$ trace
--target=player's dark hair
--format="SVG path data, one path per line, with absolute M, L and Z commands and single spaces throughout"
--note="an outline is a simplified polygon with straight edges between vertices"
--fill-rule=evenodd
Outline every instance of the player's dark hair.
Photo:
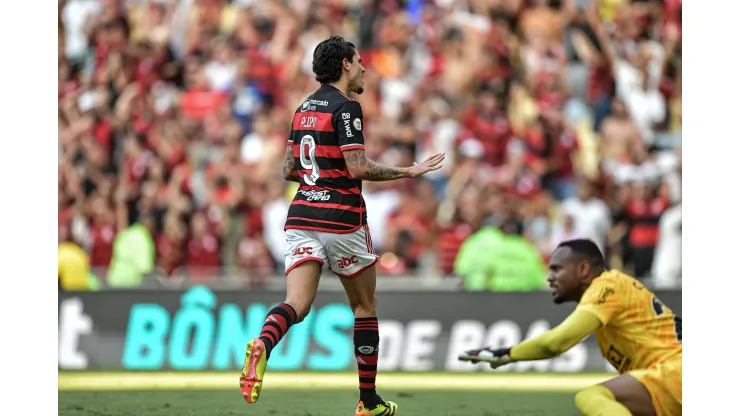
M 579 256 L 589 261 L 592 266 L 602 269 L 605 268 L 605 263 L 604 258 L 599 248 L 592 240 L 586 239 L 574 239 L 561 242 L 556 248 L 567 247 L 571 249 L 572 254 Z
M 312 69 L 315 74 L 315 78 L 319 83 L 323 84 L 335 82 L 341 79 L 343 59 L 347 58 L 349 62 L 353 62 L 353 57 L 356 51 L 355 45 L 350 42 L 344 40 L 344 38 L 339 36 L 331 36 L 330 38 L 323 41 L 315 48 L 313 56 Z

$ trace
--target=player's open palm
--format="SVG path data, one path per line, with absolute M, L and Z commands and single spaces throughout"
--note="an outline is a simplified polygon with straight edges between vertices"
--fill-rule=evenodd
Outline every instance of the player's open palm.
M 409 173 L 412 178 L 418 177 L 428 172 L 440 169 L 442 166 L 442 162 L 445 157 L 445 153 L 438 153 L 431 156 L 426 159 L 421 163 L 414 162 L 413 166 L 409 168 Z

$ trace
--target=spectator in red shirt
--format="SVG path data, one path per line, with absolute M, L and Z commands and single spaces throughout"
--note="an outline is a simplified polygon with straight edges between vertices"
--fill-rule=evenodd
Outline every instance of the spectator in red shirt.
M 541 160 L 544 164 L 542 175 L 542 185 L 544 189 L 549 190 L 557 201 L 562 201 L 575 194 L 575 173 L 573 161 L 574 154 L 578 147 L 578 141 L 574 132 L 564 124 L 562 113 L 559 109 L 551 107 L 543 107 L 537 125 L 527 130 L 525 137 L 528 149 L 532 158 Z
M 185 263 L 185 228 L 183 222 L 177 215 L 170 214 L 165 217 L 163 232 L 156 238 L 157 264 L 168 276 L 172 276 L 178 268 L 182 267 Z
M 477 97 L 476 105 L 466 110 L 463 121 L 465 129 L 471 134 L 464 134 L 457 138 L 459 142 L 471 136 L 475 138 L 483 145 L 484 151 L 483 161 L 493 166 L 498 166 L 504 163 L 507 144 L 512 134 L 511 125 L 506 115 L 502 110 L 498 99 L 493 91 L 483 90 Z
M 215 276 L 220 272 L 221 258 L 221 238 L 220 234 L 209 228 L 207 218 L 203 212 L 197 212 L 192 215 L 190 222 L 190 234 L 187 239 L 187 250 L 185 263 L 188 268 L 188 276 L 193 277 L 202 277 Z
M 258 284 L 274 272 L 274 265 L 268 249 L 261 235 L 256 235 L 255 238 L 245 238 L 240 241 L 238 248 L 237 258 L 238 265 L 246 270 L 247 274 L 250 278 L 256 278 Z
M 565 69 L 560 69 L 559 72 L 545 70 L 535 75 L 532 84 L 533 95 L 540 107 L 550 107 L 561 108 L 566 102 L 568 98 L 568 93 L 567 82 L 564 78 Z
M 659 195 L 656 189 L 644 181 L 637 181 L 632 186 L 632 195 L 626 202 L 621 213 L 617 215 L 618 221 L 624 223 L 627 229 L 626 240 L 626 260 L 632 263 L 635 275 L 639 278 L 646 277 L 651 270 L 655 248 L 658 242 L 659 234 L 659 219 L 669 206 L 669 201 L 667 197 Z
M 127 186 L 135 186 L 140 184 L 146 174 L 149 164 L 153 157 L 152 153 L 145 148 L 143 139 L 133 135 L 129 135 L 123 140 L 124 150 L 123 170 Z
M 528 199 L 538 195 L 542 192 L 542 187 L 539 175 L 533 168 L 536 168 L 536 164 L 527 163 L 530 155 L 527 154 L 526 144 L 519 140 L 512 140 L 507 147 L 506 164 L 496 169 L 495 173 L 492 178 L 492 183 L 498 186 L 506 194 L 521 198 Z
M 191 86 L 183 95 L 181 99 L 181 110 L 185 116 L 198 120 L 202 120 L 208 115 L 214 111 L 223 104 L 227 102 L 228 96 L 225 92 L 213 91 L 209 89 L 209 82 L 205 70 L 201 65 L 194 69 L 190 84 Z
M 436 220 L 433 213 L 424 207 L 425 202 L 418 195 L 407 190 L 406 192 L 401 192 L 401 198 L 397 209 L 389 215 L 386 224 L 387 229 L 384 250 L 393 253 L 398 256 L 401 267 L 395 267 L 396 271 L 405 271 L 416 266 L 421 254 L 427 250 L 432 241 L 429 237 L 432 227 Z
M 109 267 L 113 252 L 113 241 L 116 233 L 115 214 L 109 202 L 101 197 L 97 197 L 91 201 L 91 220 L 89 224 L 90 264 L 93 267 Z
M 467 238 L 480 227 L 486 214 L 480 194 L 480 189 L 473 187 L 469 187 L 463 191 L 456 205 L 453 219 L 451 223 L 442 227 L 440 234 L 438 243 L 439 247 L 438 254 L 439 267 L 440 271 L 443 275 L 451 275 L 453 272 L 455 260 L 461 245 Z

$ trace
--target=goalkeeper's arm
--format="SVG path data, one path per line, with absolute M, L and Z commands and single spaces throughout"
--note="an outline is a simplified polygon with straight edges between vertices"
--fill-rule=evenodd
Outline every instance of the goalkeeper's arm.
M 601 321 L 592 313 L 586 310 L 576 309 L 573 313 L 566 318 L 561 324 L 541 335 L 523 342 L 511 348 L 510 353 L 510 357 L 511 361 L 526 361 L 547 359 L 555 357 L 560 355 L 567 351 L 589 335 L 594 332 L 602 326 Z

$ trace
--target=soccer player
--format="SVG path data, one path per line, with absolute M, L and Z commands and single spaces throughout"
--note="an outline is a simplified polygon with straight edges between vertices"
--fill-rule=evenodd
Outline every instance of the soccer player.
M 294 115 L 283 168 L 284 178 L 301 184 L 289 210 L 285 227 L 288 248 L 285 257 L 285 271 L 287 278 L 287 299 L 268 313 L 260 336 L 248 342 L 240 384 L 243 397 L 248 403 L 255 403 L 262 389 L 264 372 L 271 352 L 292 325 L 301 322 L 308 313 L 316 295 L 322 267 L 327 261 L 330 269 L 340 277 L 355 317 L 354 330 L 354 351 L 358 367 L 360 396 L 356 416 L 396 416 L 398 406 L 392 402 L 386 402 L 376 393 L 375 384 L 377 369 L 379 336 L 375 294 L 376 280 L 375 264 L 379 258 L 374 253 L 367 223 L 366 207 L 361 194 L 362 181 L 386 181 L 404 178 L 414 178 L 440 168 L 445 154 L 436 154 L 411 167 L 399 168 L 380 165 L 366 158 L 363 133 L 363 117 L 361 104 L 349 97 L 349 93 L 362 94 L 364 87 L 362 60 L 354 45 L 337 36 L 333 36 L 318 45 L 314 52 L 312 66 L 320 88 L 303 102 Z
M 614 416 L 640 415 L 677 416 L 682 414 L 682 351 L 681 318 L 676 315 L 637 280 L 617 270 L 605 270 L 603 257 L 596 244 L 589 240 L 577 239 L 560 243 L 551 257 L 548 277 L 555 303 L 578 302 L 576 310 L 558 326 L 541 335 L 509 348 L 485 348 L 468 351 L 459 356 L 460 360 L 474 362 L 487 361 L 494 369 L 511 362 L 548 359 L 564 353 L 590 334 L 595 333 L 603 356 L 619 371 L 620 375 L 601 384 L 589 387 L 575 395 L 576 405 L 585 416 L 603 415 Z

